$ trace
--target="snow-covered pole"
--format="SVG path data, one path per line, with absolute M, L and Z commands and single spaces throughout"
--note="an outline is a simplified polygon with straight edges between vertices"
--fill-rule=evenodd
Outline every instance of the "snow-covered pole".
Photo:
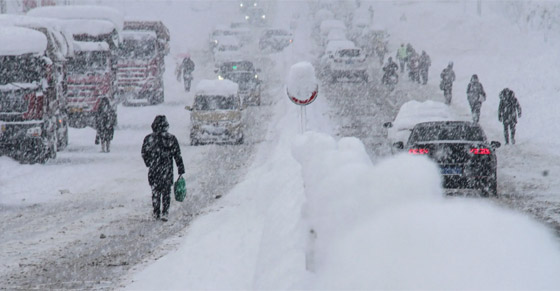
M 314 67 L 308 62 L 301 62 L 291 66 L 288 76 L 286 89 L 289 99 L 295 104 L 300 106 L 300 125 L 302 134 L 306 129 L 306 113 L 305 106 L 313 102 L 317 98 L 318 92 L 318 83 L 315 74 Z

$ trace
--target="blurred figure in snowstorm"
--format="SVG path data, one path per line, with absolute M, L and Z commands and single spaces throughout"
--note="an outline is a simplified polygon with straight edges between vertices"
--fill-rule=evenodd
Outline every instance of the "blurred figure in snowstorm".
M 397 51 L 396 57 L 399 62 L 400 68 L 400 72 L 403 73 L 404 71 L 407 58 L 407 50 L 403 42 L 400 47 Z
M 188 92 L 190 91 L 191 83 L 193 78 L 192 74 L 195 69 L 195 65 L 190 56 L 190 54 L 186 54 L 183 59 L 179 66 L 178 66 L 176 70 L 177 80 L 180 81 L 182 76 L 185 91 Z
M 453 83 L 455 80 L 455 74 L 453 70 L 453 62 L 449 62 L 447 67 L 442 71 L 440 75 L 441 79 L 440 85 L 440 89 L 444 91 L 445 104 L 449 105 L 451 103 L 452 95 L 452 89 Z
M 521 107 L 516 97 L 514 92 L 509 88 L 505 88 L 500 92 L 499 96 L 500 100 L 498 112 L 498 117 L 499 121 L 503 123 L 504 129 L 505 144 L 508 144 L 510 139 L 508 138 L 510 137 L 509 133 L 511 133 L 511 143 L 515 145 L 515 129 L 518 117 L 521 118 Z
M 376 41 L 375 48 L 375 52 L 379 58 L 380 64 L 381 65 L 383 64 L 385 55 L 388 51 L 387 44 L 387 42 L 380 39 L 379 39 L 377 40 Z
M 429 68 L 431 65 L 431 60 L 429 56 L 425 51 L 422 51 L 422 53 L 419 59 L 419 73 L 422 80 L 422 84 L 426 86 L 428 79 L 428 74 Z
M 397 73 L 398 69 L 399 69 L 397 64 L 392 60 L 392 57 L 389 57 L 388 60 L 387 64 L 383 67 L 384 74 L 382 78 L 382 82 L 383 84 L 387 84 L 391 76 L 397 76 L 398 79 L 398 75 Z
M 412 51 L 412 52 L 408 58 L 409 78 L 414 82 L 416 82 L 420 83 L 419 68 L 419 61 L 420 59 L 418 55 L 415 51 Z
M 162 221 L 167 221 L 171 198 L 171 188 L 174 180 L 173 169 L 173 161 L 174 159 L 178 169 L 179 176 L 184 174 L 185 170 L 178 141 L 175 136 L 167 132 L 169 127 L 167 120 L 165 115 L 157 115 L 151 125 L 153 132 L 145 137 L 143 143 L 141 153 L 146 166 L 149 168 L 148 176 L 148 180 L 152 190 L 153 217 L 158 220 L 161 214 Z M 162 208 L 159 207 L 163 204 Z
M 114 132 L 114 126 L 116 125 L 117 117 L 115 110 L 112 107 L 109 100 L 106 98 L 101 99 L 98 111 L 95 116 L 96 136 L 95 144 L 101 143 L 102 152 L 110 152 L 110 142 L 113 138 Z
M 475 73 L 471 78 L 471 80 L 467 88 L 467 96 L 471 110 L 474 123 L 478 123 L 480 116 L 481 105 L 486 99 L 486 94 L 482 85 L 479 81 L 478 77 Z

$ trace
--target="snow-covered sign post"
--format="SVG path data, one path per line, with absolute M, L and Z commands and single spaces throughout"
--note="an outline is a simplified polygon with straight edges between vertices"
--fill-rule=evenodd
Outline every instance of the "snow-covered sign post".
M 315 74 L 315 70 L 311 63 L 307 62 L 300 62 L 293 65 L 290 69 L 287 80 L 287 95 L 292 102 L 301 107 L 301 127 L 302 133 L 305 129 L 305 106 L 316 100 L 318 93 L 318 83 Z

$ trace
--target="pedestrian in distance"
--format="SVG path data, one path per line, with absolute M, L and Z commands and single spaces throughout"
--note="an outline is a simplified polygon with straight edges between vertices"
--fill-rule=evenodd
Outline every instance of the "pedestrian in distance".
M 420 59 L 418 54 L 414 51 L 412 51 L 412 52 L 408 58 L 409 78 L 414 82 L 416 82 L 420 83 L 419 67 L 419 63 Z
M 521 118 L 522 110 L 521 112 L 521 107 L 516 97 L 514 92 L 509 88 L 505 88 L 500 92 L 499 97 L 500 99 L 498 111 L 498 117 L 499 121 L 503 123 L 504 131 L 505 143 L 508 144 L 510 140 L 510 133 L 511 135 L 511 143 L 515 145 L 515 135 L 517 120 L 517 118 Z
M 452 89 L 453 83 L 455 80 L 455 74 L 453 70 L 453 62 L 449 62 L 447 67 L 441 72 L 440 77 L 441 77 L 440 88 L 444 92 L 445 104 L 449 105 L 451 103 L 452 97 Z
M 182 159 L 178 141 L 175 136 L 168 132 L 169 125 L 165 115 L 157 115 L 151 126 L 153 132 L 145 137 L 143 143 L 141 153 L 146 166 L 149 168 L 148 177 L 148 181 L 152 191 L 153 218 L 158 219 L 161 217 L 161 221 L 167 221 L 171 199 L 171 189 L 174 180 L 173 169 L 173 161 L 174 159 L 178 169 L 179 177 L 185 173 L 184 163 Z
M 95 142 L 97 144 L 101 143 L 102 152 L 110 152 L 110 143 L 113 138 L 114 134 L 114 128 L 116 124 L 117 118 L 116 112 L 112 107 L 109 100 L 106 97 L 100 100 L 99 108 L 95 116 L 96 137 Z
M 422 84 L 425 85 L 427 84 L 428 78 L 429 67 L 431 66 L 431 60 L 428 54 L 424 51 L 422 51 L 422 53 L 419 58 L 419 73 L 422 80 Z
M 479 81 L 478 77 L 475 73 L 471 78 L 471 80 L 467 88 L 467 97 L 471 110 L 473 121 L 474 123 L 478 123 L 480 116 L 481 105 L 486 99 L 486 94 L 482 85 Z
M 195 64 L 192 59 L 191 60 L 190 54 L 186 54 L 183 59 L 179 66 L 178 66 L 176 70 L 177 80 L 180 81 L 182 75 L 182 79 L 184 84 L 184 88 L 186 92 L 190 92 L 191 83 L 193 78 L 192 74 L 195 69 Z
M 404 71 L 407 58 L 407 50 L 403 42 L 400 47 L 397 51 L 396 57 L 399 62 L 400 72 L 403 73 Z

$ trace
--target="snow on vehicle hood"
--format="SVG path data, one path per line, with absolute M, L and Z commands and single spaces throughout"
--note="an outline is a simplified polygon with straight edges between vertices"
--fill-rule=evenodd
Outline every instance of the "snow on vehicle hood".
M 35 82 L 31 83 L 12 83 L 4 85 L 0 85 L 0 92 L 4 92 L 20 90 L 35 90 L 39 88 L 40 88 L 40 86 L 38 82 Z
M 5 56 L 14 56 L 26 54 L 43 54 L 47 47 L 47 40 L 45 35 L 40 32 L 30 29 L 19 27 L 0 27 L 0 55 Z
M 104 20 L 113 23 L 119 32 L 122 32 L 124 24 L 124 15 L 119 10 L 109 7 L 93 5 L 71 5 L 67 6 L 47 6 L 35 8 L 29 11 L 27 14 L 33 16 L 39 16 L 62 19 L 99 20 Z
M 211 122 L 228 121 L 241 121 L 241 110 L 213 110 L 211 111 L 193 111 L 191 114 L 191 119 L 201 122 L 207 123 Z

